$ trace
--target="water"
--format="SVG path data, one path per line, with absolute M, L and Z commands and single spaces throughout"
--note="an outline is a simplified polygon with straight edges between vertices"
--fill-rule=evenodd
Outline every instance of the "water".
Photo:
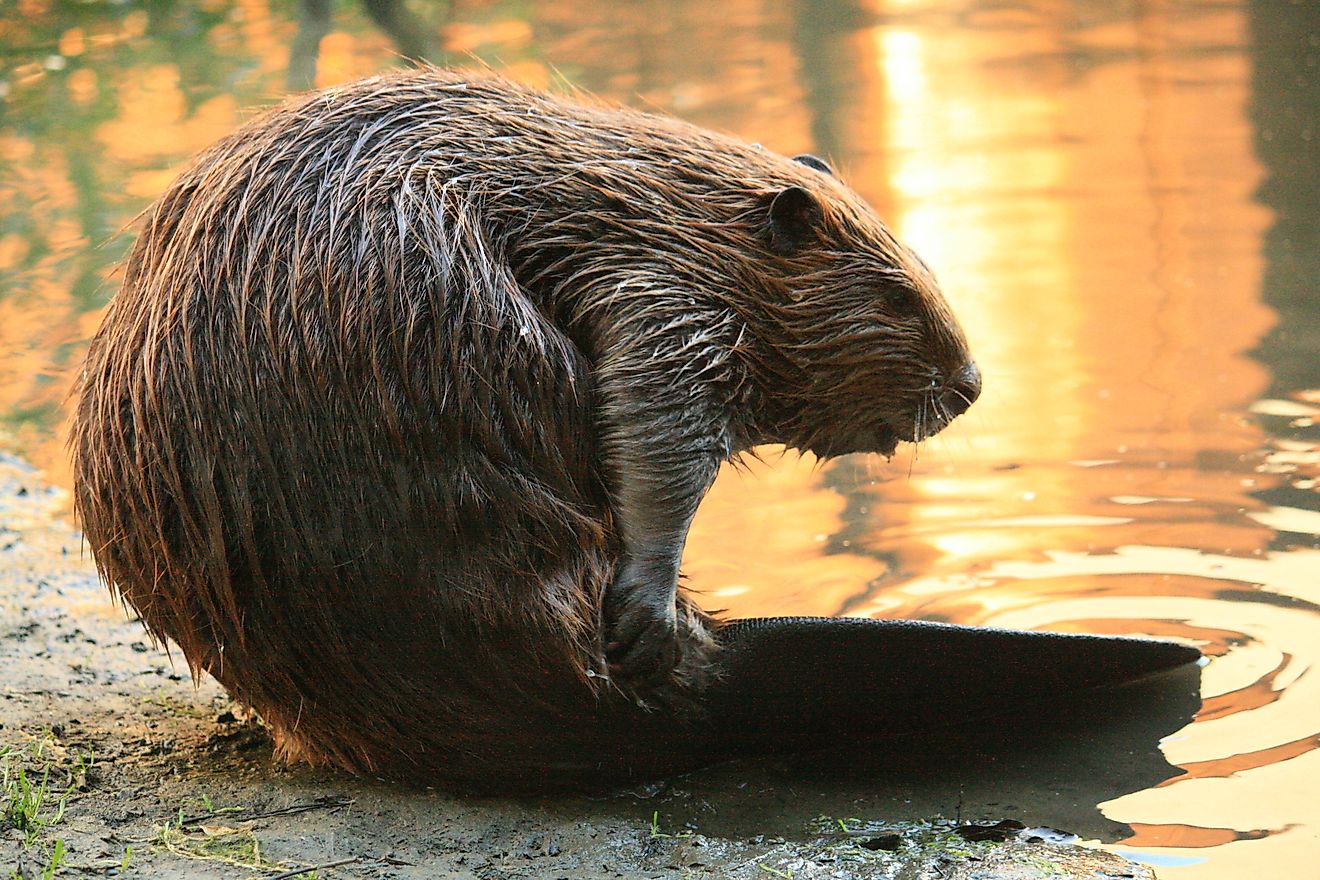
M 474 57 L 534 85 L 572 85 L 738 134 L 782 152 L 825 154 L 937 270 L 987 377 L 983 399 L 945 434 L 892 460 L 849 458 L 822 466 L 771 450 L 745 474 L 725 473 L 702 508 L 689 542 L 685 570 L 709 603 L 739 615 L 797 613 L 917 617 L 977 624 L 1168 636 L 1194 640 L 1210 657 L 1197 719 L 1160 746 L 1181 776 L 1098 804 L 1105 817 L 1132 833 L 1116 847 L 1159 864 L 1163 878 L 1236 878 L 1261 868 L 1278 877 L 1314 877 L 1320 782 L 1320 494 L 1320 8 L 1309 2 L 879 2 L 482 3 L 459 0 L 402 32 L 429 35 L 440 60 Z M 299 7 L 260 0 L 84 4 L 23 0 L 0 17 L 0 445 L 38 462 L 56 482 L 68 482 L 60 434 L 72 372 L 116 280 L 114 267 L 130 240 L 120 231 L 192 154 L 286 91 Z M 394 64 L 396 45 L 353 4 L 339 4 L 321 46 L 316 82 L 337 83 Z M 294 78 L 312 72 L 306 53 L 293 59 Z

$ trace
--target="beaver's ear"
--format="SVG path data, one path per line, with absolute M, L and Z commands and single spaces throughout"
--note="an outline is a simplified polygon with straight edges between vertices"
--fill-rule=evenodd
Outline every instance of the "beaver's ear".
M 816 238 L 822 214 L 821 207 L 815 196 L 802 187 L 791 186 L 776 194 L 769 208 L 769 225 L 771 245 L 776 253 L 786 256 L 791 255 Z
M 833 177 L 835 174 L 830 165 L 822 159 L 812 154 L 804 154 L 793 157 L 794 161 Z

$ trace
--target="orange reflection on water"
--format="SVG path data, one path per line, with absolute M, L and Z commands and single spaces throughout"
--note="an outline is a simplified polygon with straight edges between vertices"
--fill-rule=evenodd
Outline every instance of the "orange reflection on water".
M 1138 828 L 1125 848 L 1216 848 L 1215 862 L 1197 867 L 1198 877 L 1242 877 L 1253 854 L 1269 850 L 1270 865 L 1302 867 L 1307 834 L 1284 831 L 1296 823 L 1320 825 L 1320 812 L 1302 796 L 1262 805 L 1287 775 L 1316 780 L 1320 695 L 1308 678 L 1320 640 L 1315 614 L 1270 605 L 1226 603 L 1224 590 L 1247 594 L 1265 584 L 1284 598 L 1306 599 L 1320 561 L 1306 553 L 1268 553 L 1274 525 L 1314 534 L 1309 511 L 1273 511 L 1248 494 L 1278 482 L 1254 457 L 1266 438 L 1244 414 L 1268 382 L 1264 368 L 1247 356 L 1273 320 L 1260 301 L 1261 237 L 1270 215 L 1251 199 L 1261 176 L 1246 115 L 1250 85 L 1245 16 L 1235 7 L 1152 6 L 1129 20 L 1036 7 L 986 14 L 973 2 L 906 7 L 872 30 L 878 64 L 868 72 L 884 99 L 884 167 L 869 174 L 865 162 L 848 164 L 854 183 L 893 208 L 892 225 L 934 265 L 968 332 L 987 381 L 981 402 L 923 454 L 908 477 L 891 464 L 888 481 L 834 487 L 853 501 L 851 518 L 819 525 L 842 535 L 870 531 L 860 544 L 893 564 L 851 613 L 930 617 L 1008 626 L 1202 636 L 1221 628 L 1248 634 L 1243 645 L 1221 645 L 1204 681 L 1216 709 L 1164 746 L 1167 758 L 1196 772 L 1105 805 L 1107 815 Z M 827 613 L 845 610 L 831 593 L 803 605 L 791 574 L 772 574 L 748 603 Z
M 845 608 L 889 570 L 884 561 L 848 552 L 848 548 L 827 546 L 840 528 L 846 502 L 837 493 L 819 491 L 812 459 L 789 456 L 782 459 L 767 453 L 764 461 L 750 460 L 736 471 L 727 467 L 703 505 L 686 547 L 684 571 L 708 608 L 735 609 L 738 616 L 771 616 L 792 611 Z M 766 589 L 768 583 L 779 587 L 775 590 Z
M 1251 197 L 1261 178 L 1247 115 L 1251 86 L 1245 15 L 1237 3 L 1162 2 L 1132 5 L 887 1 L 780 4 L 764 0 L 590 3 L 460 4 L 437 27 L 438 42 L 460 58 L 473 51 L 513 77 L 539 86 L 566 81 L 617 101 L 669 112 L 791 153 L 824 153 L 934 267 L 965 325 L 987 385 L 981 401 L 942 436 L 891 461 L 854 459 L 824 464 L 771 451 L 740 473 L 727 467 L 700 511 L 687 546 L 684 571 L 707 605 L 737 615 L 800 613 L 918 616 L 1006 626 L 1185 637 L 1206 644 L 1205 706 L 1196 723 L 1163 745 L 1186 776 L 1105 804 L 1106 813 L 1138 830 L 1126 848 L 1215 850 L 1212 861 L 1185 870 L 1200 878 L 1242 877 L 1264 859 L 1276 875 L 1304 876 L 1320 815 L 1305 791 L 1320 781 L 1317 663 L 1320 554 L 1278 546 L 1276 531 L 1320 534 L 1317 513 L 1252 495 L 1320 464 L 1314 447 L 1268 439 L 1248 416 L 1320 419 L 1320 396 L 1256 402 L 1269 377 L 1249 354 L 1274 318 L 1260 300 L 1262 232 L 1270 217 Z M 0 236 L 0 365 L 0 446 L 14 445 L 62 480 L 65 454 L 54 431 L 80 351 L 114 282 L 106 253 L 124 246 L 114 233 L 166 185 L 188 157 L 280 92 L 296 23 L 260 0 L 209 0 L 198 8 L 218 16 L 186 54 L 159 51 L 145 10 L 58 27 L 50 4 L 25 3 L 26 17 L 0 19 L 0 42 L 62 47 L 67 70 L 24 58 L 5 79 L 25 124 L 0 127 L 0 212 L 28 220 Z M 393 63 L 393 44 L 353 9 L 341 9 L 321 48 L 317 82 L 328 86 Z M 61 123 L 45 129 L 47 106 L 61 107 Z
M 882 103 L 879 147 L 839 157 L 852 182 L 876 202 L 894 205 L 893 226 L 934 264 L 965 325 L 986 377 L 986 392 L 975 408 L 925 450 L 908 478 L 902 458 L 874 470 L 888 481 L 851 490 L 870 501 L 864 520 L 900 576 L 922 558 L 923 582 L 964 576 L 999 559 L 1036 555 L 1048 547 L 1096 551 L 1127 543 L 1201 547 L 1231 554 L 1257 552 L 1272 533 L 1229 511 L 1260 506 L 1244 492 L 1269 482 L 1236 458 L 1257 448 L 1263 435 L 1240 416 L 1265 383 L 1265 370 L 1245 356 L 1272 320 L 1259 301 L 1259 237 L 1269 215 L 1250 200 L 1260 176 L 1245 118 L 1248 74 L 1245 54 L 1198 52 L 1198 47 L 1243 44 L 1241 12 L 1214 8 L 1183 17 L 1153 13 L 1135 21 L 1080 21 L 1061 13 L 988 14 L 969 2 L 900 14 L 868 32 L 875 50 L 857 78 L 875 85 L 854 88 Z M 735 538 L 737 520 L 714 511 L 728 505 L 773 503 L 720 484 L 694 528 L 692 559 L 709 568 L 712 547 L 734 568 L 751 539 Z M 786 567 L 731 604 L 736 612 L 774 608 L 838 613 L 835 593 L 806 600 Z M 873 611 L 916 611 L 880 590 Z M 803 530 L 830 533 L 842 527 L 829 519 Z M 949 26 L 957 14 L 976 21 L 976 26 Z M 1098 56 L 1078 71 L 1078 51 Z M 1220 469 L 1205 468 L 1206 454 L 1223 459 Z M 800 468 L 804 491 L 818 477 Z M 832 562 L 855 561 L 835 546 Z

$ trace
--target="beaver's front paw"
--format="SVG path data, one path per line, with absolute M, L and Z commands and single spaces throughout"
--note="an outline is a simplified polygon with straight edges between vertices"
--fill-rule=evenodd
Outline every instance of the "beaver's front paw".
M 704 683 L 714 643 L 698 619 L 685 610 L 676 610 L 673 588 L 662 583 L 648 582 L 644 573 L 626 573 L 617 580 L 607 595 L 605 613 L 605 652 L 611 681 L 644 707 L 691 710 L 697 693 Z

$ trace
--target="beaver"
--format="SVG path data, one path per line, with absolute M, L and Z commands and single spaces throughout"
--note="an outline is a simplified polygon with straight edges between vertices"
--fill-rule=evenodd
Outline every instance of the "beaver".
M 615 781 L 672 767 L 651 731 L 700 716 L 722 625 L 679 588 L 679 561 L 688 527 L 721 462 L 769 442 L 829 456 L 894 449 L 934 434 L 977 400 L 981 380 L 964 335 L 929 270 L 819 158 L 792 158 L 666 117 L 541 93 L 498 78 L 428 69 L 385 75 L 300 97 L 264 113 L 202 153 L 145 214 L 122 281 L 87 352 L 72 433 L 76 510 L 102 577 L 159 640 L 174 640 L 196 676 L 207 672 L 270 726 L 282 755 L 357 771 L 490 790 Z

